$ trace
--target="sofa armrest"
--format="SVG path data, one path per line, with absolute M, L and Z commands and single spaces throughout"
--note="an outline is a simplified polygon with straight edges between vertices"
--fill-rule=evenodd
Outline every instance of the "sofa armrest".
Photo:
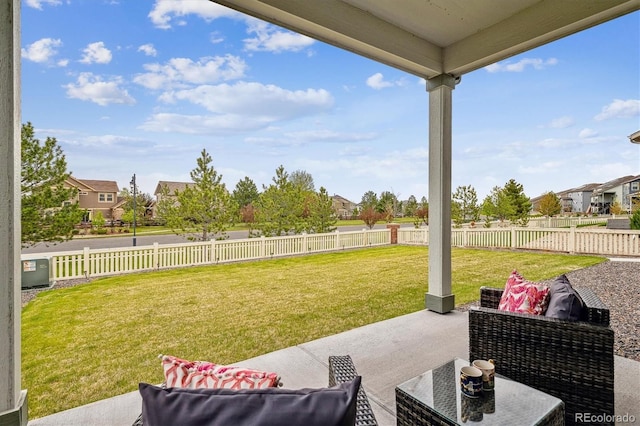
M 358 374 L 351 358 L 348 354 L 343 356 L 329 356 L 329 378 L 328 382 L 329 386 L 334 386 L 354 379 Z M 368 398 L 362 385 L 360 386 L 357 398 L 357 403 L 356 426 L 377 426 L 378 424 L 369 402 Z

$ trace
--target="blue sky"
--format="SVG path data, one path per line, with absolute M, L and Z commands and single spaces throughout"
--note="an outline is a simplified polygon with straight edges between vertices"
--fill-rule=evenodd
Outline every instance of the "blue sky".
M 316 186 L 358 202 L 366 191 L 391 191 L 401 198 L 428 196 L 428 97 L 423 79 L 201 0 L 22 0 L 22 121 L 33 123 L 38 138 L 55 137 L 65 153 L 70 171 L 79 179 L 116 180 L 121 188 L 127 186 L 135 172 L 140 190 L 152 194 L 159 180 L 187 181 L 203 147 L 213 156 L 213 164 L 230 191 L 246 175 L 260 187 L 270 183 L 279 164 L 287 171 L 304 170 L 312 175 Z M 640 13 L 636 12 L 463 76 L 453 93 L 453 161 L 452 186 L 473 185 L 481 201 L 495 187 L 515 178 L 529 197 L 640 173 L 640 146 L 629 143 L 628 135 L 640 129 Z

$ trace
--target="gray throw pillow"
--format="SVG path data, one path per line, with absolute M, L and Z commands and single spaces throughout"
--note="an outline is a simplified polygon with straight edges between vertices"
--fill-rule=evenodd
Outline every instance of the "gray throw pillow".
M 292 390 L 279 388 L 234 390 L 228 389 L 209 389 L 163 388 L 144 383 L 139 383 L 139 390 L 142 397 L 142 416 L 144 426 L 229 426 L 233 425 L 252 426 L 351 426 L 355 425 L 357 394 L 360 387 L 361 377 L 357 376 L 354 380 L 329 388 Z
M 567 277 L 563 274 L 555 279 L 550 286 L 550 297 L 545 316 L 554 318 L 565 319 L 576 321 L 584 319 L 584 303 L 579 295 L 571 285 Z

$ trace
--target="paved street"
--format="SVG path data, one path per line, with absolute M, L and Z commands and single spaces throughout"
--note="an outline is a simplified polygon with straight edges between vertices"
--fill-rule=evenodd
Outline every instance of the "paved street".
M 23 249 L 22 254 L 50 253 L 64 251 L 76 251 L 88 247 L 92 249 L 129 247 L 133 246 L 133 234 L 123 234 L 123 236 L 111 237 L 77 237 L 72 240 L 57 244 L 51 244 L 47 245 L 40 243 L 35 246 Z M 145 234 L 136 236 L 136 245 L 141 246 L 152 245 L 155 243 L 164 244 L 183 243 L 189 241 L 183 237 L 175 235 L 153 235 Z M 230 239 L 240 239 L 248 237 L 248 231 L 228 231 L 227 234 Z M 338 231 L 343 232 L 361 230 L 367 227 L 363 225 L 357 226 L 340 226 Z M 376 224 L 374 229 L 382 229 L 386 228 L 386 224 Z M 403 227 L 412 227 L 412 224 L 406 223 L 400 225 Z

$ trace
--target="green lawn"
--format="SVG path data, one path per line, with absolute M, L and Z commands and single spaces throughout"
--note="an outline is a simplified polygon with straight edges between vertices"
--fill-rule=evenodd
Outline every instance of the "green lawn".
M 423 247 L 394 246 L 281 259 L 181 269 L 104 278 L 75 287 L 42 292 L 22 310 L 22 387 L 28 389 L 30 418 L 36 418 L 134 390 L 140 381 L 160 383 L 162 375 L 158 354 L 170 354 L 185 358 L 231 363 L 364 325 L 423 309 L 427 283 L 428 249 Z M 502 287 L 512 269 L 517 269 L 528 279 L 541 280 L 604 261 L 601 257 L 462 249 L 453 249 L 453 290 L 458 305 L 478 299 L 480 285 Z

